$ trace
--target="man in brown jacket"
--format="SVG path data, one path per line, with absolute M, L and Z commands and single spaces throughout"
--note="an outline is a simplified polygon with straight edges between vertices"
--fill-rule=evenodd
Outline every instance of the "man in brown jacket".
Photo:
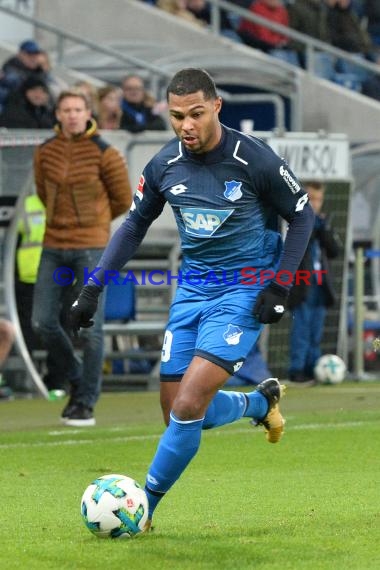
M 95 424 L 93 409 L 101 391 L 101 373 L 103 358 L 103 304 L 94 317 L 94 326 L 83 332 L 83 362 L 79 361 L 74 352 L 73 344 L 59 322 L 64 289 L 74 283 L 81 287 L 89 272 L 95 267 L 109 239 L 111 220 L 126 212 L 132 199 L 127 167 L 121 154 L 100 137 L 85 94 L 73 88 L 61 93 L 57 101 L 57 134 L 36 148 L 34 164 L 37 193 L 46 208 L 46 226 L 42 253 L 33 301 L 32 325 L 49 352 L 60 365 L 62 379 L 70 384 L 70 399 L 62 413 L 62 422 L 70 426 L 87 426 Z

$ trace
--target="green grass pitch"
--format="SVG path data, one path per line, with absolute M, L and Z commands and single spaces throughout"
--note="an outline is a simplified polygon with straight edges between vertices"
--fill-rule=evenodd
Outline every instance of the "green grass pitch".
M 48 402 L 38 399 L 0 402 L 0 569 L 5 570 L 112 570 L 116 569 L 167 570 L 379 570 L 380 563 L 380 382 L 345 383 L 338 386 L 288 389 L 282 407 L 287 420 L 285 437 L 278 445 L 267 444 L 262 428 L 252 428 L 246 418 L 232 425 L 204 433 L 199 453 L 156 511 L 153 532 L 130 540 L 97 539 L 85 528 L 80 515 L 80 499 L 85 488 L 97 476 L 109 473 L 123 473 L 143 482 L 163 427 L 157 393 L 103 394 L 97 408 L 97 427 L 76 429 L 61 427 L 58 420 L 63 402 Z

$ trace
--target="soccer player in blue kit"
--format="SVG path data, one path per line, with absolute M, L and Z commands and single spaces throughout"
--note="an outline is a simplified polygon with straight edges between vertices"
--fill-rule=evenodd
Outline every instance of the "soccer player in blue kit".
M 302 258 L 313 227 L 314 216 L 306 194 L 286 163 L 261 140 L 226 127 L 219 120 L 222 101 L 209 74 L 202 69 L 188 68 L 176 73 L 166 89 L 171 124 L 176 135 L 146 164 L 129 215 L 113 236 L 98 264 L 97 271 L 84 287 L 70 312 L 74 329 L 91 326 L 107 271 L 120 270 L 133 255 L 152 222 L 160 215 L 166 202 L 172 207 L 180 234 L 182 255 L 181 275 L 171 308 L 162 349 L 160 395 L 162 408 L 167 427 L 161 438 L 147 475 L 145 488 L 149 502 L 149 528 L 153 513 L 160 500 L 177 480 L 199 449 L 202 431 L 236 421 L 242 417 L 251 418 L 252 423 L 264 425 L 268 442 L 275 443 L 281 438 L 285 422 L 278 407 L 283 388 L 275 377 L 265 380 L 251 393 L 222 391 L 223 384 L 242 364 L 251 347 L 257 342 L 264 323 L 276 323 L 284 313 L 290 284 L 284 285 L 278 279 L 264 280 L 262 275 L 294 274 Z M 289 223 L 284 244 L 278 230 L 278 214 Z

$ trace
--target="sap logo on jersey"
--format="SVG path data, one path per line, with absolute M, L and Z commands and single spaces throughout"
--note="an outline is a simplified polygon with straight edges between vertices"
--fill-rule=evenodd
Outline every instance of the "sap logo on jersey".
M 213 235 L 217 229 L 221 227 L 222 225 L 233 212 L 235 210 L 219 210 L 194 208 L 188 207 L 190 208 L 181 208 L 180 212 L 186 228 L 186 232 L 201 237 L 209 237 Z
M 282 165 L 281 164 L 279 171 L 284 180 L 293 193 L 298 193 L 301 189 L 300 185 L 298 183 L 292 176 L 286 168 Z

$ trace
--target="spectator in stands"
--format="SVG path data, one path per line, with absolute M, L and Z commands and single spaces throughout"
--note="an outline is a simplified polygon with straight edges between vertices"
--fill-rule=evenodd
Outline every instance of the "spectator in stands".
M 157 0 L 156 6 L 166 12 L 184 20 L 190 23 L 200 26 L 205 26 L 205 22 L 204 22 L 192 13 L 187 7 L 187 0 Z
M 367 20 L 367 30 L 371 37 L 374 44 L 380 46 L 380 4 L 379 0 L 364 0 L 364 14 Z
M 331 43 L 331 35 L 327 21 L 327 7 L 324 0 L 295 0 L 289 4 L 288 7 L 290 27 L 300 32 L 324 42 Z M 304 49 L 304 44 L 297 45 L 301 51 Z
M 288 307 L 293 310 L 293 317 L 290 338 L 290 358 L 289 379 L 297 384 L 310 385 L 314 379 L 314 367 L 321 354 L 321 343 L 327 306 L 330 307 L 336 302 L 328 260 L 337 257 L 339 250 L 339 241 L 333 230 L 330 220 L 322 211 L 325 191 L 324 185 L 318 181 L 304 182 L 304 187 L 308 194 L 310 203 L 316 215 L 313 232 L 303 259 L 299 267 L 300 271 L 307 271 L 309 276 L 309 285 L 303 281 L 293 286 L 290 292 L 288 303 Z M 322 270 L 327 272 L 323 274 L 311 273 Z
M 13 324 L 8 320 L 4 319 L 0 319 L 0 371 L 11 349 L 14 342 L 15 332 Z M 0 400 L 8 400 L 12 398 L 13 394 L 11 388 L 5 385 L 2 378 L 1 373 L 0 374 Z
M 83 336 L 83 362 L 79 363 L 74 351 L 72 342 L 62 327 L 60 320 L 61 307 L 66 285 L 73 283 L 74 278 L 79 287 L 84 281 L 86 270 L 93 269 L 109 238 L 111 220 L 125 213 L 131 202 L 131 190 L 125 161 L 119 152 L 100 137 L 91 114 L 90 102 L 80 89 L 71 89 L 61 93 L 58 99 L 56 114 L 58 122 L 56 135 L 36 148 L 34 165 L 37 194 L 46 208 L 46 226 L 37 280 L 34 290 L 32 325 L 45 347 L 60 365 L 62 379 L 69 382 L 71 387 L 70 399 L 62 413 L 62 420 L 66 425 L 90 426 L 95 424 L 93 409 L 101 391 L 101 373 L 103 357 L 103 310 L 102 305 L 94 318 L 94 327 Z
M 68 88 L 68 84 L 63 79 L 58 76 L 53 72 L 51 63 L 49 55 L 46 51 L 41 51 L 39 55 L 39 63 L 45 74 L 45 80 L 50 92 L 55 102 L 61 92 L 62 91 Z
M 40 64 L 40 59 L 41 49 L 37 42 L 33 40 L 27 40 L 20 44 L 18 53 L 7 60 L 3 63 L 0 79 L 0 113 L 8 99 L 9 94 L 17 89 L 24 83 L 26 79 L 31 78 L 42 80 L 46 82 L 46 75 Z
M 187 0 L 186 5 L 187 9 L 206 26 L 210 26 L 212 23 L 211 5 L 205 0 Z M 229 15 L 226 10 L 221 9 L 219 13 L 220 17 L 220 33 L 225 36 L 236 41 L 241 41 L 233 26 Z
M 351 0 L 325 0 L 328 6 L 327 19 L 327 24 L 330 30 L 330 36 L 332 45 L 348 52 L 358 54 L 365 56 L 370 56 L 373 48 L 371 39 L 369 35 L 361 25 L 358 17 L 352 9 Z
M 242 18 L 238 28 L 238 32 L 243 42 L 252 47 L 268 52 L 276 48 L 283 49 L 287 47 L 289 43 L 289 38 L 284 35 L 269 29 L 262 25 L 254 23 L 246 19 Z M 270 21 L 285 26 L 289 26 L 289 17 L 287 9 L 282 0 L 254 0 L 249 7 L 249 11 Z
M 0 126 L 8 128 L 41 129 L 49 129 L 53 127 L 55 123 L 55 119 L 52 99 L 48 88 L 46 84 L 42 79 L 30 77 L 22 84 L 20 89 L 12 94 L 9 98 L 0 117 Z
M 93 118 L 97 119 L 98 111 L 98 90 L 96 86 L 92 83 L 84 80 L 79 81 L 75 82 L 74 87 L 80 90 L 86 97 L 89 102 L 92 116 Z
M 133 133 L 138 133 L 147 130 L 166 130 L 166 123 L 162 116 L 154 112 L 155 101 L 151 94 L 146 91 L 142 78 L 137 75 L 127 75 L 122 82 L 122 88 L 123 96 L 121 104 L 122 114 L 120 128 Z
M 325 0 L 328 6 L 328 15 L 327 20 L 331 33 L 331 39 L 332 45 L 348 52 L 355 56 L 359 60 L 367 59 L 372 60 L 375 56 L 375 49 L 370 36 L 361 24 L 359 17 L 353 10 L 351 0 Z M 336 63 L 336 72 L 334 80 L 348 87 L 361 91 L 362 86 L 362 82 L 366 80 L 368 74 L 366 70 L 344 59 L 338 59 Z
M 295 0 L 288 5 L 289 19 L 290 28 L 324 42 L 331 44 L 332 39 L 327 17 L 328 9 L 325 0 Z M 335 71 L 335 59 L 330 54 L 314 50 L 314 71 L 315 75 L 328 79 L 333 79 Z M 307 67 L 305 45 L 301 42 L 292 40 L 290 44 L 292 48 L 297 50 L 302 67 Z
M 98 100 L 98 111 L 97 122 L 100 129 L 108 129 L 110 130 L 119 129 L 121 120 L 122 112 L 121 107 L 122 91 L 118 86 L 108 85 L 100 88 L 99 87 L 97 96 Z

